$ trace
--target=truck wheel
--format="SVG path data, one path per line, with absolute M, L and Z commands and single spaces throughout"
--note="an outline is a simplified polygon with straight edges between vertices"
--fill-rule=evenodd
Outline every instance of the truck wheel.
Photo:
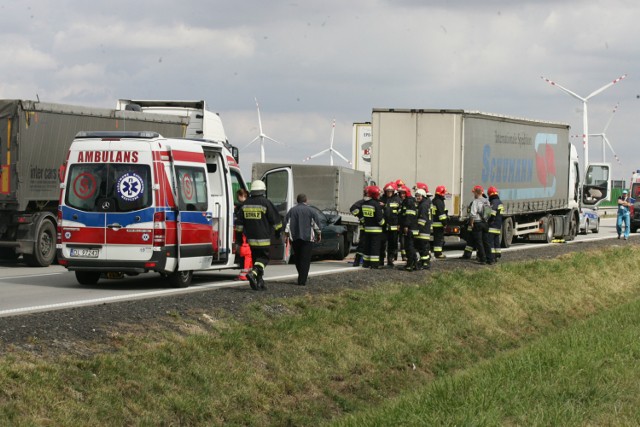
M 44 220 L 38 230 L 34 246 L 34 254 L 25 254 L 24 259 L 29 266 L 38 267 L 48 267 L 53 261 L 56 254 L 56 230 L 51 221 Z
M 596 223 L 596 227 L 592 230 L 592 233 L 596 234 L 599 233 L 600 219 L 598 219 Z
M 193 271 L 174 271 L 167 276 L 169 282 L 173 287 L 178 288 L 185 288 L 189 286 L 192 280 L 193 275 Z
M 95 285 L 98 281 L 100 277 L 101 273 L 100 272 L 86 271 L 76 271 L 75 273 L 77 281 L 82 285 Z
M 570 241 L 574 240 L 577 236 L 579 227 L 579 222 L 576 216 L 572 214 L 569 224 L 569 232 L 567 236 L 565 236 L 566 240 Z
M 504 248 L 509 248 L 513 241 L 513 222 L 512 218 L 508 217 L 504 219 L 502 227 L 502 239 L 501 246 Z
M 549 215 L 544 218 L 543 219 L 544 228 L 545 232 L 545 241 L 546 243 L 550 243 L 553 241 L 554 237 L 554 227 L 553 216 Z

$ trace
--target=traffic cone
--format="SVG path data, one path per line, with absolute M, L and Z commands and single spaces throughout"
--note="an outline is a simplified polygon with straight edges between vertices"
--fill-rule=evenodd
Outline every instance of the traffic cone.
M 247 274 L 251 269 L 253 265 L 250 246 L 246 241 L 246 238 L 243 234 L 243 242 L 241 246 L 239 251 L 239 255 L 244 258 L 244 263 L 243 268 L 240 274 L 237 279 L 240 280 L 247 280 Z

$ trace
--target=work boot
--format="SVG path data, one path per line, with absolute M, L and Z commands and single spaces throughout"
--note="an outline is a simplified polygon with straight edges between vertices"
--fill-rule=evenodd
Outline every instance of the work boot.
M 259 290 L 258 281 L 259 283 L 257 272 L 253 269 L 247 273 L 247 278 L 249 282 L 250 286 L 252 290 Z
M 415 265 L 415 269 L 416 271 L 421 270 L 424 268 L 424 265 L 422 261 L 420 260 L 418 261 L 417 261 Z
M 434 256 L 436 257 L 434 258 L 441 259 L 446 259 L 446 255 L 445 255 L 441 252 L 436 252 Z
M 258 284 L 257 284 L 259 289 L 263 291 L 264 291 L 268 288 L 266 288 L 264 280 L 262 276 L 261 275 L 258 279 Z
M 388 268 L 393 268 L 394 266 L 394 259 L 393 257 L 389 257 L 387 260 L 387 264 Z
M 354 258 L 353 265 L 353 267 L 359 267 L 362 259 L 362 256 L 360 254 L 356 254 Z

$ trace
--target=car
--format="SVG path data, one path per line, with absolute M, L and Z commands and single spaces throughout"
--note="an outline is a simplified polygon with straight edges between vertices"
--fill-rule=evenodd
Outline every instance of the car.
M 593 233 L 598 233 L 600 224 L 600 218 L 598 214 L 594 211 L 589 209 L 583 209 L 580 216 L 580 234 L 585 235 L 590 231 Z

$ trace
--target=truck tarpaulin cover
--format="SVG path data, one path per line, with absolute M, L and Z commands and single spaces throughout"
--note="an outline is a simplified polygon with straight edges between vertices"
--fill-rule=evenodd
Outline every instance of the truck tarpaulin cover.
M 553 207 L 553 202 L 566 203 L 568 195 L 568 165 L 569 149 L 567 128 L 534 126 L 523 123 L 512 123 L 467 117 L 465 121 L 465 183 L 478 183 L 486 188 L 491 185 L 500 189 L 500 195 L 503 200 L 514 201 L 543 201 L 551 204 L 549 208 Z

